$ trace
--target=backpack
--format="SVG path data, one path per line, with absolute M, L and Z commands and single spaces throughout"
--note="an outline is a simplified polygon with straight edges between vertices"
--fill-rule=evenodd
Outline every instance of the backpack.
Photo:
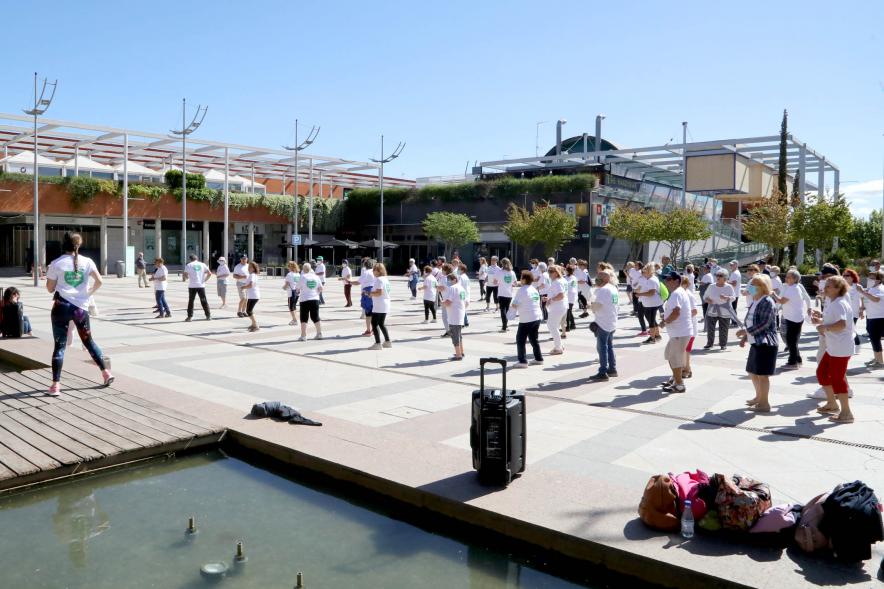
M 24 323 L 23 304 L 20 302 L 7 304 L 0 306 L 0 334 L 6 338 L 21 338 L 24 334 Z
M 673 481 L 676 488 L 678 499 L 679 511 L 683 511 L 685 501 L 689 499 L 692 503 L 692 512 L 696 521 L 698 521 L 704 517 L 707 512 L 707 506 L 705 500 L 700 497 L 700 493 L 703 488 L 709 485 L 709 478 L 707 474 L 698 469 L 695 473 L 685 472 L 675 475 L 669 472 L 669 476 Z
M 678 516 L 678 497 L 676 488 L 669 476 L 662 474 L 651 476 L 646 486 L 638 510 L 641 521 L 653 529 L 670 532 L 676 532 L 680 527 L 680 520 Z
M 771 495 L 768 485 L 740 475 L 729 477 L 717 473 L 715 477 L 718 484 L 718 491 L 716 497 L 716 504 L 719 515 L 719 520 L 724 528 L 747 530 L 752 527 L 765 511 L 771 507 Z

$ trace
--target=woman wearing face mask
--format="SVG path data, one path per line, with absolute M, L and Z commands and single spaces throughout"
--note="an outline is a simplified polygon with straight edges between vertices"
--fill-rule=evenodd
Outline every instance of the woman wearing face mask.
M 785 342 L 789 354 L 787 364 L 782 367 L 786 370 L 792 370 L 800 368 L 802 364 L 802 359 L 798 346 L 803 324 L 809 310 L 813 307 L 813 302 L 801 283 L 801 273 L 793 268 L 788 270 L 785 277 L 786 283 L 781 289 L 781 295 L 773 297 L 782 307 L 782 319 L 785 323 Z
M 847 268 L 843 271 L 842 275 L 846 280 L 848 287 L 847 295 L 851 308 L 854 327 L 858 320 L 864 318 L 863 298 L 860 291 L 860 280 L 858 274 L 852 269 Z M 854 328 L 854 345 L 855 347 L 854 354 L 858 354 L 860 347 L 860 339 Z
M 745 402 L 755 412 L 769 412 L 771 409 L 769 401 L 769 377 L 774 374 L 778 349 L 778 343 L 775 318 L 776 316 L 774 300 L 770 297 L 771 289 L 769 277 L 759 272 L 752 278 L 747 286 L 750 301 L 743 328 L 737 331 L 736 335 L 741 339 L 740 344 L 742 348 L 748 341 L 751 345 L 745 371 L 750 375 L 755 391 L 755 397 Z
M 859 288 L 864 301 L 867 329 L 874 354 L 874 359 L 865 364 L 872 370 L 884 368 L 884 354 L 882 354 L 882 337 L 884 337 L 884 271 L 877 271 L 868 275 L 868 282 L 870 286 L 866 289 Z

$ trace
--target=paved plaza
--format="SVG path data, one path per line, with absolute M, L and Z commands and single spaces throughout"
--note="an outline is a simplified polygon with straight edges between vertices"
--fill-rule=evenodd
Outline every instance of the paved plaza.
M 584 318 L 567 337 L 563 356 L 546 356 L 544 365 L 508 372 L 508 387 L 527 392 L 528 420 L 527 472 L 503 491 L 479 487 L 472 472 L 468 438 L 470 392 L 479 386 L 478 359 L 489 355 L 515 360 L 515 329 L 500 334 L 499 316 L 474 302 L 464 336 L 466 359 L 451 362 L 452 345 L 439 324 L 424 324 L 421 300 L 412 301 L 404 280 L 394 279 L 394 305 L 387 322 L 394 347 L 368 352 L 373 338 L 363 336 L 359 307 L 344 308 L 342 283 L 331 279 L 321 311 L 324 339 L 296 343 L 280 278 L 263 278 L 256 314 L 261 331 L 249 334 L 247 319 L 236 318 L 235 291 L 227 309 L 219 310 L 213 281 L 207 289 L 214 320 L 204 321 L 198 303 L 193 322 L 184 323 L 187 287 L 173 278 L 167 292 L 173 318 L 153 319 L 153 290 L 137 287 L 134 278 L 108 278 L 96 297 L 101 316 L 93 321 L 93 333 L 119 379 L 148 396 L 156 389 L 156 401 L 224 426 L 379 477 L 497 513 L 517 528 L 521 524 L 542 526 L 597 543 L 609 551 L 587 552 L 585 556 L 624 569 L 630 553 L 750 586 L 785 587 L 838 584 L 867 587 L 874 582 L 884 546 L 862 567 L 846 567 L 827 560 L 738 541 L 698 538 L 689 542 L 645 528 L 637 519 L 637 505 L 650 474 L 689 470 L 744 474 L 769 483 L 775 503 L 804 502 L 842 482 L 860 479 L 884 495 L 884 372 L 867 372 L 862 363 L 872 357 L 867 341 L 848 369 L 855 424 L 836 425 L 814 412 L 817 402 L 805 396 L 815 389 L 816 332 L 806 327 L 802 344 L 805 368 L 772 377 L 770 414 L 755 414 L 744 407 L 754 391 L 744 369 L 747 352 L 732 338 L 727 351 L 695 351 L 686 394 L 662 393 L 659 385 L 669 373 L 663 361 L 663 343 L 642 346 L 637 323 L 624 305 L 614 343 L 620 377 L 591 385 L 586 379 L 597 371 L 595 342 Z M 2 286 L 18 285 L 39 342 L 21 342 L 21 350 L 44 352 L 48 364 L 50 348 L 49 293 L 26 286 L 28 280 L 6 278 Z M 253 403 L 268 400 L 286 401 L 325 426 L 310 428 L 242 419 Z M 84 374 L 98 373 L 83 350 L 70 350 L 65 368 Z M 543 351 L 553 348 L 545 327 L 541 328 Z M 500 370 L 489 370 L 489 383 L 498 383 Z M 478 285 L 473 280 L 473 300 L 478 299 Z

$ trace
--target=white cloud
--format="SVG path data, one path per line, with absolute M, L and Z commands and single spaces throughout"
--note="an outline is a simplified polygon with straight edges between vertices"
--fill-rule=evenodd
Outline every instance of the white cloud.
M 842 191 L 850 205 L 851 212 L 856 216 L 867 218 L 873 209 L 881 209 L 884 192 L 884 179 L 877 179 L 858 183 L 853 183 L 842 186 Z

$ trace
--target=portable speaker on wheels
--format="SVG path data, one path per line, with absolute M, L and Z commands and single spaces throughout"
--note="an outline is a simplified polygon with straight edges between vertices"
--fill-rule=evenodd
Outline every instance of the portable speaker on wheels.
M 470 433 L 470 441 L 472 450 L 473 466 L 478 472 L 480 483 L 507 486 L 514 477 L 525 470 L 526 458 L 526 411 L 524 394 L 506 388 L 506 361 L 498 358 L 481 358 L 480 363 L 480 389 L 472 392 L 472 411 Z M 502 385 L 500 389 L 485 388 L 485 367 L 487 363 L 500 364 L 502 368 Z
M 6 338 L 19 338 L 23 336 L 24 332 L 24 316 L 22 302 L 4 305 L 0 311 L 0 334 Z

